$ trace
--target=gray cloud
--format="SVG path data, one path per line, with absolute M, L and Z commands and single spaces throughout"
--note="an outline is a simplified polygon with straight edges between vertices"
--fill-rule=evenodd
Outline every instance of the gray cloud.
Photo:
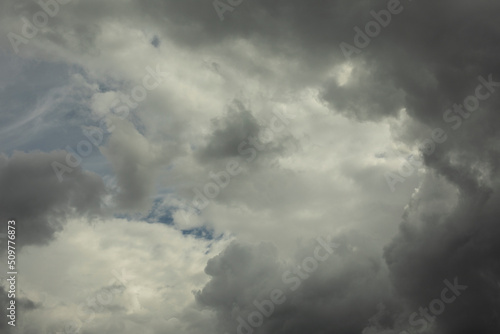
M 430 301 L 438 297 L 445 278 L 458 277 L 460 283 L 469 287 L 458 300 L 447 308 L 445 313 L 436 318 L 436 322 L 440 333 L 466 333 L 472 331 L 487 333 L 497 332 L 500 323 L 496 315 L 500 303 L 498 282 L 500 281 L 498 261 L 500 250 L 496 241 L 500 236 L 497 221 L 498 213 L 498 195 L 496 190 L 494 194 L 477 189 L 473 192 L 465 186 L 460 186 L 464 191 L 459 197 L 456 207 L 452 212 L 443 212 L 434 208 L 436 198 L 447 198 L 433 176 L 428 178 L 420 190 L 421 194 L 411 202 L 401 226 L 401 232 L 386 249 L 385 257 L 390 270 L 393 283 L 400 296 L 409 302 L 415 311 L 421 306 L 427 306 Z M 468 318 L 460 316 L 466 313 Z
M 260 130 L 258 122 L 249 110 L 246 110 L 241 101 L 235 100 L 229 109 L 225 118 L 212 120 L 214 129 L 205 147 L 201 148 L 197 153 L 201 161 L 212 160 L 216 160 L 239 157 L 239 145 L 249 137 L 258 137 Z
M 114 199 L 117 205 L 117 210 L 127 211 L 144 210 L 149 208 L 152 203 L 151 195 L 153 194 L 155 180 L 158 175 L 159 168 L 166 165 L 175 155 L 179 153 L 180 148 L 167 143 L 161 145 L 152 143 L 140 133 L 136 129 L 130 122 L 113 117 L 113 120 L 115 128 L 108 142 L 101 149 L 102 154 L 107 158 L 116 174 L 117 186 L 117 190 L 114 194 Z
M 104 185 L 100 177 L 95 174 L 76 168 L 70 173 L 65 174 L 65 179 L 60 183 L 52 166 L 53 162 L 65 163 L 67 153 L 63 151 L 55 151 L 50 153 L 36 152 L 14 152 L 12 156 L 0 155 L 0 186 L 3 190 L 0 194 L 1 209 L 0 220 L 16 219 L 17 246 L 30 245 L 30 244 L 41 245 L 48 243 L 54 236 L 54 234 L 63 228 L 66 218 L 71 215 L 94 216 L 102 213 L 102 199 L 106 192 Z
M 275 289 L 281 289 L 286 300 L 281 304 L 276 304 L 273 312 L 254 332 L 261 333 L 317 333 L 327 331 L 343 333 L 351 333 L 360 332 L 366 325 L 369 317 L 375 313 L 379 303 L 389 299 L 390 290 L 385 277 L 387 273 L 382 262 L 374 255 L 371 241 L 352 233 L 340 238 L 340 247 L 323 262 L 319 262 L 318 269 L 308 274 L 303 269 L 301 274 L 295 271 L 305 258 L 312 257 L 319 243 L 310 240 L 299 248 L 292 263 L 287 263 L 280 259 L 276 249 L 272 244 L 264 243 L 253 245 L 233 243 L 222 253 L 208 262 L 205 272 L 211 277 L 210 282 L 196 295 L 198 303 L 216 310 L 220 329 L 229 333 L 237 333 L 238 317 L 245 319 L 256 310 L 255 300 L 259 303 L 270 299 L 271 292 Z

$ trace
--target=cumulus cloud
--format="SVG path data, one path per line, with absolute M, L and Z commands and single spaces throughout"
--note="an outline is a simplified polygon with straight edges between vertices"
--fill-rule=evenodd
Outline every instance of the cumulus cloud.
M 239 157 L 241 150 L 240 144 L 250 137 L 257 137 L 260 129 L 258 122 L 249 110 L 246 110 L 241 101 L 234 101 L 234 107 L 231 107 L 225 119 L 221 120 L 217 119 L 213 120 L 213 124 L 215 129 L 211 134 L 208 143 L 198 153 L 201 160 L 231 158 Z
M 68 217 L 73 215 L 93 217 L 102 213 L 103 200 L 106 190 L 101 178 L 95 174 L 85 171 L 80 168 L 73 169 L 71 173 L 67 173 L 63 182 L 60 182 L 52 166 L 55 161 L 64 165 L 67 153 L 63 151 L 55 151 L 50 153 L 36 152 L 27 153 L 21 152 L 15 152 L 10 156 L 0 155 L 0 184 L 3 190 L 0 195 L 0 202 L 2 206 L 0 216 L 3 221 L 11 219 L 16 219 L 16 232 L 19 236 L 18 247 L 33 244 L 39 245 L 46 244 L 53 239 L 56 232 L 61 231 Z
M 331 243 L 325 239 L 308 241 L 298 248 L 294 257 L 288 261 L 279 257 L 277 249 L 270 243 L 252 244 L 233 243 L 219 255 L 208 262 L 205 271 L 212 279 L 197 295 L 197 301 L 216 310 L 221 331 L 235 334 L 243 319 L 246 324 L 254 324 L 255 332 L 268 333 L 291 333 L 331 331 L 336 332 L 360 332 L 364 327 L 368 318 L 377 310 L 377 305 L 389 299 L 390 289 L 386 279 L 387 272 L 382 261 L 373 254 L 373 243 L 358 235 L 347 235 L 338 238 L 339 242 Z

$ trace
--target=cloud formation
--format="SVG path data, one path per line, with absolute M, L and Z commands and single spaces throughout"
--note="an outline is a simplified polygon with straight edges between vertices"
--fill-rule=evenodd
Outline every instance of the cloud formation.
M 498 204 L 500 160 L 499 139 L 500 76 L 498 2 L 491 0 L 413 0 L 219 1 L 233 6 L 221 21 L 212 1 L 78 1 L 65 3 L 46 0 L 59 10 L 16 52 L 8 38 L 1 39 L 0 96 L 3 100 L 0 166 L 0 220 L 17 219 L 21 244 L 48 247 L 70 218 L 102 216 L 110 228 L 93 249 L 120 249 L 132 267 L 148 267 L 148 291 L 139 309 L 122 299 L 100 315 L 88 332 L 200 333 L 238 332 L 239 318 L 246 319 L 256 308 L 255 301 L 268 300 L 273 289 L 287 290 L 286 298 L 254 332 L 259 333 L 332 333 L 393 334 L 417 329 L 415 314 L 430 324 L 421 333 L 497 333 L 500 327 L 497 311 L 500 299 Z M 91 118 L 98 115 L 115 128 L 104 136 L 97 149 L 59 183 L 50 163 L 67 159 L 64 149 L 83 139 L 80 129 L 97 125 Z M 232 158 L 242 164 L 242 171 L 202 210 L 195 210 L 188 224 L 179 219 L 193 198 L 193 189 L 211 182 L 211 172 L 223 170 Z M 157 64 L 172 74 L 122 119 L 108 103 L 124 96 L 145 77 L 144 69 Z M 296 269 L 316 248 L 311 239 L 329 234 L 342 245 L 292 292 L 282 275 Z M 33 1 L 3 1 L 0 30 L 21 35 L 43 6 Z M 441 296 L 446 280 L 455 280 L 469 287 L 439 315 L 426 319 L 422 312 Z M 265 148 L 251 150 L 252 140 L 265 137 L 266 125 L 277 112 L 287 116 L 287 128 L 266 142 Z M 178 268 L 176 283 L 189 276 L 180 294 L 165 281 L 166 266 L 154 274 L 148 263 L 158 264 L 162 256 Z M 94 263 L 80 269 L 88 281 L 75 288 L 67 282 L 60 284 L 73 305 L 84 297 L 71 295 L 84 285 L 94 293 L 107 285 L 90 283 Z M 383 176 L 387 171 L 408 169 L 409 156 L 421 161 L 395 183 L 392 193 Z M 127 217 L 139 241 L 122 231 L 123 226 L 103 215 L 103 207 L 119 217 Z M 146 226 L 129 217 L 147 216 L 152 204 L 167 218 Z M 185 261 L 196 258 L 192 265 L 175 263 L 175 249 L 164 250 L 163 245 L 187 244 Z M 210 231 L 207 236 L 223 236 L 221 240 L 191 239 L 186 228 Z M 72 228 L 65 240 L 91 239 L 91 232 Z M 48 318 L 46 329 L 68 314 L 62 306 Z M 164 301 L 173 296 L 180 306 L 170 313 Z M 342 47 L 346 42 L 360 51 L 347 55 Z M 157 235 L 166 238 L 152 246 L 145 241 Z M 34 282 L 41 271 L 33 262 L 33 276 L 25 279 Z M 70 246 L 57 244 L 59 254 L 69 252 Z M 118 261 L 111 251 L 102 263 Z M 444 140 L 429 142 L 436 130 Z M 218 250 L 212 254 L 207 249 L 207 242 Z M 259 157 L 244 165 L 253 152 Z M 128 320 L 125 327 L 114 326 L 121 320 Z M 226 236 L 237 239 L 226 247 Z
M 0 195 L 0 202 L 2 206 L 0 217 L 4 222 L 10 219 L 16 219 L 16 232 L 19 237 L 17 246 L 48 244 L 54 237 L 55 233 L 60 232 L 68 218 L 75 215 L 92 218 L 103 213 L 103 198 L 106 193 L 105 187 L 100 177 L 95 174 L 77 168 L 67 175 L 65 182 L 59 182 L 51 164 L 55 162 L 64 163 L 66 156 L 65 151 L 55 151 L 50 153 L 36 152 L 27 153 L 15 152 L 12 156 L 0 155 L 0 183 L 3 190 Z

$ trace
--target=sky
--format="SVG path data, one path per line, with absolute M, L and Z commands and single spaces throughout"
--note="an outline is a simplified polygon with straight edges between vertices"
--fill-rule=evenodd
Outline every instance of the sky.
M 334 334 L 497 334 L 500 329 L 500 80 L 500 2 L 492 0 L 115 0 L 3 0 L 0 4 L 0 296 L 3 313 L 0 332 L 26 334 L 164 334 Z M 14 255 L 16 275 L 8 268 Z

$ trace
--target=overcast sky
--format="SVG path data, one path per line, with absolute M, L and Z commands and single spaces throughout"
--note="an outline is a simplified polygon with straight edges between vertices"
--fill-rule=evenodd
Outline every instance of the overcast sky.
M 493 0 L 45 0 L 2 0 L 0 4 L 0 268 L 1 333 L 44 334 L 137 334 L 299 334 L 498 334 L 500 323 L 500 2 Z M 16 327 L 8 325 L 7 220 L 16 220 Z

